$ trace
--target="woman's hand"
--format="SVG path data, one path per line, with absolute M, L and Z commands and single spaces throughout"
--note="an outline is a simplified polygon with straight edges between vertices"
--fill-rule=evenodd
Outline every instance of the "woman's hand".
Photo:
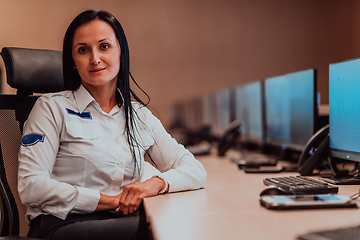
M 100 194 L 100 199 L 97 208 L 94 210 L 97 211 L 109 210 L 117 208 L 119 205 L 120 194 L 115 196 L 110 196 L 102 194 Z
M 135 182 L 130 184 L 125 187 L 123 191 L 119 196 L 120 196 L 118 208 L 115 210 L 118 212 L 122 211 L 126 215 L 131 214 L 137 210 L 141 203 L 144 198 L 157 195 L 159 191 L 165 188 L 165 182 L 159 178 L 155 177 L 147 180 L 145 182 L 139 183 Z

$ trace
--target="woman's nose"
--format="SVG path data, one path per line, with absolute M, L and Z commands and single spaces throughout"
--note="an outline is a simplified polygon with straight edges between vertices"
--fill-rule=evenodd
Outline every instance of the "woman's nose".
M 92 56 L 90 62 L 92 65 L 96 65 L 100 63 L 101 61 L 98 53 L 95 52 L 97 51 L 93 51 Z

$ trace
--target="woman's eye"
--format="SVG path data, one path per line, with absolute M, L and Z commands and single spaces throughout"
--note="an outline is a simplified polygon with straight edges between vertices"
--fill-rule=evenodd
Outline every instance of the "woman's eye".
M 103 50 L 105 50 L 109 49 L 110 45 L 108 44 L 102 44 L 100 48 Z
M 78 51 L 80 54 L 86 53 L 87 49 L 85 48 L 79 48 Z

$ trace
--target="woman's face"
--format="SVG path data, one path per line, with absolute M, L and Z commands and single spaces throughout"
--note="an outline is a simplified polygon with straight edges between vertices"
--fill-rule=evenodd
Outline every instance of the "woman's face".
M 81 81 L 85 88 L 95 88 L 107 86 L 116 87 L 117 76 L 120 68 L 120 52 L 121 52 L 118 40 L 112 27 L 107 23 L 98 19 L 96 19 L 80 26 L 75 30 L 72 45 L 72 56 L 81 79 Z

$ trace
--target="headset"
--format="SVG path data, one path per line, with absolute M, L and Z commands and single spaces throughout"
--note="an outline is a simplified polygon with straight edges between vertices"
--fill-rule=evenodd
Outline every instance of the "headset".
M 311 175 L 313 171 L 319 164 L 323 159 L 328 160 L 329 146 L 330 137 L 329 136 L 329 124 L 328 124 L 317 131 L 308 141 L 306 145 L 299 158 L 298 166 L 300 166 L 299 173 L 304 176 Z
M 234 120 L 234 121 L 230 123 L 220 140 L 219 142 L 218 149 L 218 155 L 220 156 L 224 156 L 226 152 L 230 147 L 230 146 L 234 144 L 240 135 L 240 130 L 241 124 L 238 120 Z

